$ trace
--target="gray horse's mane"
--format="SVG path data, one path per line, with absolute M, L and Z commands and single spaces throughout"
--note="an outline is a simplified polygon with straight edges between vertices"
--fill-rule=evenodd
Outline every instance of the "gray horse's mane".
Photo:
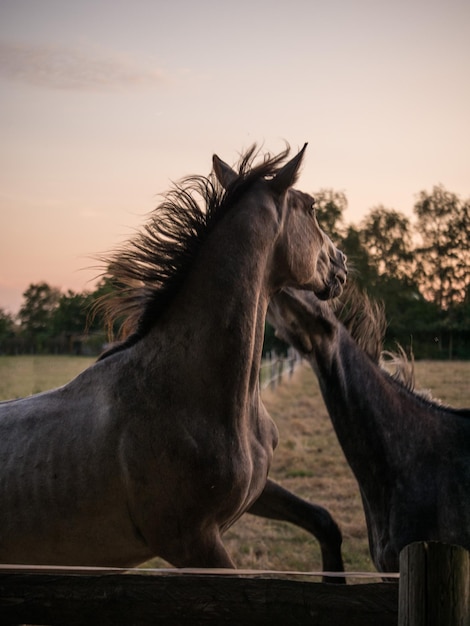
M 336 316 L 346 328 L 356 343 L 372 360 L 409 390 L 417 394 L 415 387 L 414 364 L 413 353 L 408 357 L 404 349 L 398 343 L 396 351 L 384 350 L 384 342 L 387 325 L 385 310 L 383 303 L 371 299 L 366 292 L 360 289 L 354 281 L 350 280 L 345 287 L 342 297 L 332 302 L 332 307 Z
M 374 362 L 378 363 L 381 357 L 387 324 L 384 307 L 381 303 L 371 299 L 366 292 L 361 290 L 354 281 L 350 280 L 346 284 L 342 296 L 331 303 L 335 315 L 346 328 L 359 347 L 367 353 Z
M 189 176 L 176 183 L 166 195 L 163 202 L 153 211 L 143 229 L 114 252 L 99 259 L 107 268 L 104 275 L 113 286 L 113 291 L 99 300 L 94 308 L 103 314 L 109 330 L 118 320 L 121 326 L 120 337 L 125 339 L 101 355 L 102 359 L 135 343 L 148 333 L 153 324 L 177 292 L 185 278 L 193 261 L 205 239 L 223 217 L 254 184 L 261 179 L 274 177 L 290 152 L 289 146 L 278 155 L 265 154 L 260 163 L 253 165 L 259 153 L 257 146 L 253 144 L 240 158 L 238 166 L 238 177 L 225 191 L 213 176 Z
M 398 344 L 395 351 L 384 350 L 384 341 L 387 323 L 383 304 L 373 300 L 350 279 L 347 284 L 341 297 L 331 303 L 335 315 L 347 329 L 353 339 L 364 352 L 389 376 L 404 389 L 412 394 L 430 407 L 439 407 L 465 418 L 470 418 L 470 409 L 457 409 L 442 404 L 440 400 L 433 397 L 430 391 L 425 389 L 416 389 L 413 352 L 408 356 L 402 346 Z

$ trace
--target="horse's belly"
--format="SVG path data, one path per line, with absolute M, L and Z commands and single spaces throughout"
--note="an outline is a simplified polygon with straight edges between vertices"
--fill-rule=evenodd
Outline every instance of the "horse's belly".
M 54 504 L 46 497 L 44 501 L 34 499 L 20 509 L 14 506 L 4 508 L 0 519 L 0 562 L 11 563 L 59 565 L 131 566 L 142 562 L 150 557 L 148 548 L 135 530 L 125 507 L 112 507 L 105 497 L 91 509 L 80 510 L 80 502 L 77 495 L 77 505 L 69 508 L 69 502 L 64 502 L 62 507 L 59 499 Z
M 134 527 L 128 511 L 126 494 L 115 454 L 104 455 L 98 444 L 94 447 L 73 435 L 60 441 L 51 438 L 26 438 L 17 429 L 17 440 L 8 442 L 6 436 L 0 444 L 0 562 L 11 563 L 126 566 L 136 564 L 148 558 L 148 549 Z

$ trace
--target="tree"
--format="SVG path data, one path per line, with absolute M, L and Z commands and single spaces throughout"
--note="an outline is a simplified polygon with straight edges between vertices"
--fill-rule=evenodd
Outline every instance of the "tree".
M 344 236 L 340 239 L 339 247 L 347 256 L 348 269 L 350 273 L 361 288 L 373 289 L 378 280 L 378 272 L 371 260 L 367 249 L 362 242 L 361 232 L 354 225 L 349 225 Z
M 375 266 L 380 275 L 385 274 L 389 277 L 401 278 L 410 277 L 412 273 L 411 264 L 413 259 L 410 221 L 406 216 L 392 209 L 387 209 L 381 205 L 370 211 L 361 224 L 361 240 L 369 255 L 370 260 Z
M 10 335 L 14 330 L 14 319 L 13 315 L 9 313 L 2 308 L 0 308 L 0 336 Z
M 470 281 L 470 201 L 462 202 L 456 194 L 447 191 L 443 186 L 434 186 L 431 194 L 421 191 L 413 209 L 417 217 L 417 231 L 421 238 L 421 245 L 417 248 L 418 260 L 418 276 L 426 297 L 432 300 L 442 309 L 446 309 L 453 304 L 463 301 Z
M 0 308 L 0 353 L 5 351 L 5 345 L 7 341 L 14 336 L 15 332 L 15 323 L 13 315 L 9 313 L 2 308 Z
M 90 295 L 88 292 L 78 293 L 68 290 L 65 295 L 61 293 L 58 304 L 52 314 L 51 320 L 52 332 L 56 334 L 63 332 L 70 334 L 75 333 L 84 333 L 87 325 L 87 312 L 90 302 Z
M 348 205 L 346 196 L 344 192 L 339 192 L 332 189 L 325 188 L 320 190 L 314 194 L 316 212 L 318 221 L 321 227 L 328 235 L 335 242 L 339 240 L 343 230 L 343 214 Z
M 27 335 L 32 342 L 32 348 L 36 350 L 42 348 L 44 340 L 52 334 L 52 323 L 53 315 L 58 306 L 60 299 L 60 290 L 50 286 L 45 282 L 35 284 L 31 284 L 23 294 L 24 302 L 19 311 L 19 316 L 22 332 Z

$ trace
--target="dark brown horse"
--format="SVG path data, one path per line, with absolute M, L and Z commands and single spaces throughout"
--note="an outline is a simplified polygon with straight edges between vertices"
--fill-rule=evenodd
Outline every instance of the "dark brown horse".
M 361 343 L 362 348 L 335 315 L 328 304 L 320 302 L 313 294 L 288 288 L 276 295 L 271 303 L 269 316 L 279 335 L 288 341 L 308 359 L 319 381 L 324 400 L 343 451 L 359 485 L 366 517 L 371 555 L 378 570 L 384 572 L 398 571 L 400 551 L 410 542 L 434 540 L 470 548 L 470 410 L 450 408 L 428 400 L 379 366 L 385 320 L 382 311 L 357 292 L 347 311 L 341 310 L 346 324 Z
M 194 176 L 173 190 L 137 236 L 106 260 L 110 277 L 119 288 L 119 296 L 110 306 L 111 315 L 124 319 L 130 335 L 63 388 L 0 404 L 0 562 L 11 563 L 131 566 L 158 555 L 177 566 L 234 567 L 222 543 L 221 534 L 257 500 L 265 486 L 278 431 L 261 403 L 258 378 L 266 311 L 271 296 L 283 286 L 303 287 L 323 298 L 338 296 L 345 280 L 344 258 L 318 226 L 311 196 L 293 189 L 306 148 L 285 164 L 286 152 L 254 164 L 252 149 L 244 157 L 237 172 L 214 156 L 214 169 L 218 180 Z

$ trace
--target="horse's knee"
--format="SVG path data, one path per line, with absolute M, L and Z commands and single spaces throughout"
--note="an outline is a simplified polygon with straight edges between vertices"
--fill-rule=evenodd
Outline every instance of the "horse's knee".
M 178 541 L 178 544 L 166 549 L 163 558 L 176 567 L 207 568 L 227 568 L 234 569 L 235 565 L 222 542 L 218 532 L 215 536 L 211 533 L 210 535 L 204 534 L 194 534 L 189 538 L 187 542 L 183 540 Z

